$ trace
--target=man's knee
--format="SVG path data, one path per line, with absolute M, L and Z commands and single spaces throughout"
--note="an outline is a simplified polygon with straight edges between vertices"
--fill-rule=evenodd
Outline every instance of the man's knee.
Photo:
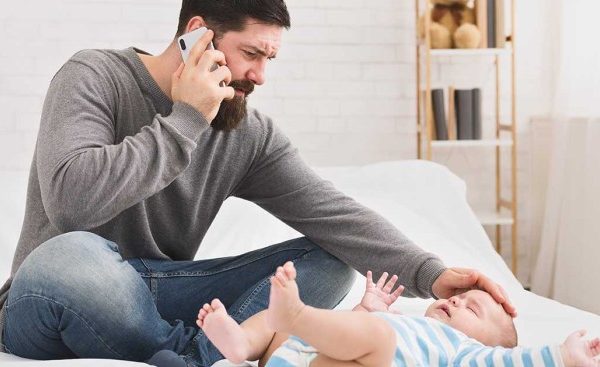
M 122 276 L 129 271 L 133 277 L 138 274 L 121 258 L 114 243 L 94 234 L 86 232 L 72 232 L 57 236 L 45 242 L 29 254 L 18 270 L 12 283 L 9 297 L 27 294 L 32 294 L 54 296 L 64 295 L 70 297 L 83 296 L 92 297 L 100 289 L 105 289 L 114 287 L 121 283 L 121 287 L 116 287 L 117 290 L 127 283 L 127 276 Z
M 350 290 L 354 282 L 356 273 L 354 269 L 330 253 L 306 238 L 303 238 L 305 246 L 310 247 L 310 251 L 305 255 L 296 261 L 296 266 L 299 272 L 303 272 L 307 275 L 307 279 L 302 280 L 312 283 L 320 292 L 310 292 L 310 296 L 321 300 L 317 304 L 322 304 L 323 307 L 333 307 L 339 303 Z
M 336 282 L 338 286 L 350 288 L 354 281 L 355 277 L 355 273 L 354 269 L 326 250 L 316 244 L 305 237 L 303 238 L 306 242 L 306 246 L 311 248 L 309 252 L 304 257 L 314 261 L 315 265 L 306 262 L 307 266 L 316 266 L 327 269 L 327 272 L 332 281 Z M 301 267 L 305 265 L 300 263 L 296 266 Z
M 41 257 L 45 259 L 52 258 L 59 258 L 67 254 L 70 256 L 89 256 L 109 250 L 115 253 L 118 249 L 116 244 L 101 237 L 91 232 L 77 231 L 62 234 L 54 237 L 39 245 L 26 259 Z

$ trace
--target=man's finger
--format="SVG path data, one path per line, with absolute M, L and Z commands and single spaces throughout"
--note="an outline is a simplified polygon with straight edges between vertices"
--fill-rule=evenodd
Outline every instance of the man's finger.
M 181 77 L 183 70 L 184 70 L 185 64 L 182 62 L 179 66 L 177 70 L 173 73 L 171 77 L 171 81 L 172 85 L 175 85 Z
M 220 66 L 218 69 L 211 73 L 211 75 L 215 78 L 216 82 L 220 83 L 221 81 L 225 81 L 225 85 L 229 85 L 231 81 L 232 77 L 232 76 L 231 72 L 229 68 L 225 66 Z
M 178 68 L 174 73 L 173 76 L 176 78 L 180 78 L 185 66 L 185 63 L 181 62 L 181 63 Z
M 188 57 L 187 63 L 193 66 L 197 65 L 200 59 L 206 50 L 209 44 L 213 40 L 214 32 L 211 30 L 207 30 L 198 40 L 193 46 Z
M 517 314 L 515 306 L 511 303 L 508 297 L 506 292 L 503 287 L 496 283 L 491 280 L 484 275 L 478 274 L 477 286 L 478 288 L 487 292 L 499 303 L 501 304 L 506 312 L 513 317 L 516 317 Z
M 477 273 L 476 287 L 487 292 L 499 303 L 505 303 L 506 301 L 505 297 L 498 284 L 497 284 L 482 274 Z
M 234 98 L 235 96 L 235 91 L 233 87 L 229 87 L 223 87 L 219 88 L 223 91 L 223 99 L 228 100 L 230 100 Z
M 197 65 L 197 68 L 204 72 L 209 72 L 214 70 L 214 65 L 225 65 L 225 56 L 223 52 L 216 50 L 206 50 L 201 56 Z

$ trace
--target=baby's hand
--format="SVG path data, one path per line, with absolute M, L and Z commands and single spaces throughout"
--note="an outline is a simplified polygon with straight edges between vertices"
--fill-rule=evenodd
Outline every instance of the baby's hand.
M 600 339 L 596 338 L 592 340 L 584 340 L 583 337 L 586 333 L 585 329 L 570 334 L 561 346 L 561 354 L 565 367 L 585 367 L 600 366 L 600 362 L 597 358 L 600 354 Z
M 388 272 L 384 272 L 376 284 L 374 283 L 372 277 L 372 271 L 367 271 L 367 280 L 365 293 L 361 301 L 360 305 L 370 312 L 377 311 L 388 311 L 390 306 L 394 303 L 404 290 L 404 286 L 400 285 L 392 292 L 395 284 L 398 279 L 398 277 L 394 274 L 386 284 L 386 280 L 388 276 Z

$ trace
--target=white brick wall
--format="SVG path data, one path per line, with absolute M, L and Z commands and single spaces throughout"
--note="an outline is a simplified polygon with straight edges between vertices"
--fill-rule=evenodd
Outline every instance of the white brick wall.
M 383 160 L 411 159 L 416 156 L 415 129 L 414 0 L 288 0 L 293 28 L 284 35 L 284 45 L 277 59 L 267 69 L 267 84 L 255 91 L 250 103 L 271 116 L 290 136 L 309 163 L 316 165 L 359 164 Z M 26 2 L 7 1 L 0 12 L 0 152 L 0 171 L 27 171 L 32 156 L 43 98 L 51 77 L 74 52 L 86 48 L 123 48 L 133 45 L 154 53 L 162 51 L 175 33 L 180 0 L 31 0 Z M 537 22 L 535 32 L 522 31 L 523 41 L 519 50 L 519 121 L 522 127 L 532 114 L 545 114 L 549 109 L 546 75 L 549 69 L 543 61 L 548 54 L 543 34 L 545 21 Z M 438 161 L 451 163 L 454 170 L 467 176 L 470 199 L 477 204 L 486 203 L 493 193 L 490 179 L 492 156 L 457 151 L 439 157 Z M 475 68 L 461 61 L 445 60 L 437 68 L 438 74 L 453 75 L 458 84 L 479 85 L 472 80 L 482 81 L 488 88 L 493 79 L 488 64 Z M 527 230 L 528 148 L 524 143 L 520 147 L 520 195 L 523 200 L 521 222 L 521 256 L 526 257 Z M 520 24 L 534 14 L 538 18 L 541 0 L 532 0 L 520 3 Z M 526 142 L 527 130 L 521 130 L 522 142 Z M 526 281 L 528 272 L 523 272 L 521 278 Z M 486 93 L 487 104 L 492 94 Z

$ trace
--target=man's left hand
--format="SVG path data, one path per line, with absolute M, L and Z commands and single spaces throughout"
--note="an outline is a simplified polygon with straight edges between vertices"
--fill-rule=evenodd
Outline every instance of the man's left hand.
M 502 287 L 484 275 L 473 269 L 459 268 L 448 268 L 436 279 L 432 287 L 433 294 L 437 297 L 446 299 L 458 294 L 463 293 L 472 289 L 479 289 L 488 292 L 497 302 L 501 304 L 507 313 L 513 317 L 516 317 L 516 309 L 508 298 L 506 293 Z

